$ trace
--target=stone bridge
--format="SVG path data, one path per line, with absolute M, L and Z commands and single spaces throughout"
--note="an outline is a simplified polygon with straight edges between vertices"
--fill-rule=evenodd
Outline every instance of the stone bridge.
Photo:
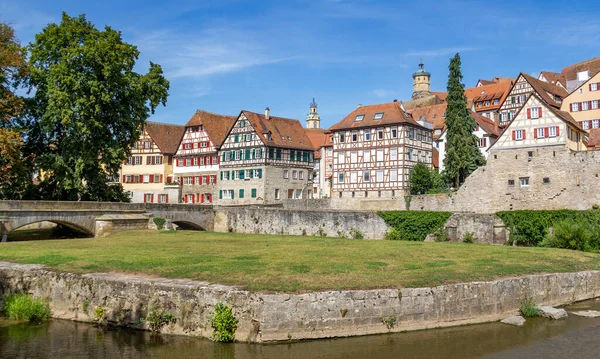
M 160 217 L 185 229 L 208 230 L 214 230 L 214 209 L 210 206 L 178 204 L 121 203 L 103 202 L 35 201 L 0 201 L 0 237 L 2 241 L 6 241 L 7 235 L 11 231 L 30 224 L 46 221 L 62 225 L 75 231 L 95 237 L 100 237 L 123 230 L 147 228 L 152 225 L 152 217 Z

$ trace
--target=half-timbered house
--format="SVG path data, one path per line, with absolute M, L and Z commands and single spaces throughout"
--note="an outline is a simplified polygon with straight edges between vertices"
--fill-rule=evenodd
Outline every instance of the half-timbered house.
M 183 136 L 185 126 L 152 122 L 147 122 L 144 127 L 139 139 L 131 150 L 131 155 L 121 167 L 121 180 L 124 190 L 131 193 L 132 202 L 178 203 L 178 195 L 177 188 L 166 188 L 173 180 L 173 157 Z
M 218 154 L 218 150 L 236 119 L 234 116 L 226 116 L 198 110 L 185 125 L 185 133 L 175 156 L 174 174 L 181 188 L 181 196 L 180 201 L 185 203 L 211 204 L 216 200 L 220 158 Z
M 296 120 L 271 116 L 268 107 L 264 115 L 242 110 L 227 135 L 219 152 L 220 158 L 219 179 L 219 202 L 224 205 L 276 203 L 278 200 L 308 198 L 312 190 L 313 147 L 300 122 Z
M 331 197 L 331 178 L 333 167 L 333 145 L 331 132 L 323 129 L 307 128 L 305 132 L 313 145 L 314 151 L 313 187 L 312 198 L 327 198 Z
M 499 127 L 504 128 L 511 122 L 515 115 L 523 106 L 528 99 L 528 95 L 534 92 L 539 96 L 543 98 L 546 104 L 556 109 L 560 109 L 562 101 L 568 94 L 564 88 L 551 83 L 540 80 L 524 73 L 520 73 L 511 90 L 502 103 L 499 110 Z
M 333 134 L 333 196 L 341 198 L 348 197 L 391 197 L 403 195 L 408 185 L 408 178 L 411 167 L 419 161 L 431 166 L 432 160 L 432 130 L 419 123 L 405 112 L 400 101 L 376 105 L 360 106 L 329 129 Z

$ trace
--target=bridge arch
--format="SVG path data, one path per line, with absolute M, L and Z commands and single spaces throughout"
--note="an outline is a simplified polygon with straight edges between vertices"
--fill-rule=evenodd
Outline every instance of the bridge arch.
M 52 221 L 44 220 L 42 221 L 35 221 L 28 223 L 21 223 L 17 226 L 6 226 L 8 227 L 3 240 L 8 241 L 19 240 L 17 241 L 30 240 L 59 239 L 64 238 L 93 238 L 95 234 L 88 229 L 76 223 L 62 220 L 54 220 Z M 18 231 L 25 227 L 34 224 L 44 222 L 52 223 L 61 227 L 46 228 L 34 228 L 29 231 L 24 232 Z M 65 233 L 61 231 L 61 228 L 66 229 Z
M 183 230 L 192 230 L 201 231 L 205 231 L 207 230 L 200 225 L 196 223 L 188 221 L 182 220 L 174 220 L 176 221 L 171 221 L 171 223 L 176 225 Z

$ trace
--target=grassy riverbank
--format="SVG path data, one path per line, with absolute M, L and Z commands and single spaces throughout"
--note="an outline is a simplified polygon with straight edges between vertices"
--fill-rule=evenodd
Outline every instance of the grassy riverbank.
M 253 235 L 188 231 L 157 231 L 144 230 L 118 233 L 102 239 L 80 239 L 10 242 L 0 244 L 0 260 L 24 263 L 41 263 L 60 271 L 83 272 L 123 272 L 174 278 L 187 278 L 243 287 L 252 290 L 297 292 L 314 290 L 417 287 L 482 280 L 545 272 L 571 272 L 590 269 L 600 269 L 600 255 L 569 250 L 481 245 L 458 243 L 432 243 L 397 241 L 374 241 L 313 237 Z

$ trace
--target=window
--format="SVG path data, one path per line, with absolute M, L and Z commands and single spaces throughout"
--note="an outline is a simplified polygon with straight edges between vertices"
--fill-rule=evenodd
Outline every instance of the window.
M 515 140 L 522 140 L 524 139 L 523 132 L 525 131 L 521 130 L 515 130 Z
M 552 126 L 553 127 L 549 127 L 549 137 L 556 137 L 556 127 Z
M 160 175 L 156 174 L 155 174 L 153 179 L 153 183 L 161 183 Z
M 150 177 L 149 175 L 143 175 L 143 183 L 149 183 Z
M 295 199 L 301 199 L 302 197 L 302 192 L 304 192 L 300 189 L 296 189 L 295 192 Z
M 344 173 L 340 172 L 339 174 L 338 172 L 338 183 L 344 183 Z
M 153 194 L 151 193 L 146 193 L 144 196 L 144 202 L 147 203 L 152 203 L 153 201 Z
M 137 165 L 141 165 L 142 161 L 142 156 L 134 156 L 134 164 Z
M 344 143 L 345 141 L 345 137 L 344 133 L 340 133 L 339 136 L 339 141 L 340 143 Z
M 159 203 L 167 203 L 168 199 L 167 201 L 167 195 L 165 194 L 160 194 L 158 199 Z
M 499 99 L 494 99 L 494 103 L 493 101 L 494 105 L 498 105 L 499 103 Z
M 153 146 L 152 145 L 150 141 L 144 141 L 143 147 L 145 148 L 143 149 L 149 149 Z
M 357 131 L 353 131 L 352 134 L 352 142 L 357 142 L 358 138 L 358 133 Z
M 384 161 L 384 150 L 382 149 L 377 149 L 376 154 L 376 161 L 381 162 L 379 161 Z
M 508 186 L 510 187 L 514 187 L 515 183 L 515 181 L 513 180 L 508 180 Z
M 378 170 L 376 173 L 376 181 L 379 182 L 383 182 L 384 174 L 383 176 L 384 172 L 383 170 Z
M 397 138 L 397 128 L 392 128 L 391 131 L 391 137 L 393 138 Z
M 583 88 L 579 88 L 579 92 L 580 94 L 583 93 Z
M 545 128 L 537 128 L 536 130 L 537 134 L 537 138 L 544 138 L 545 136 Z
M 382 129 L 378 129 L 377 132 L 377 138 L 378 140 L 382 140 L 384 137 L 384 130 Z
M 358 152 L 355 151 L 350 153 L 351 156 L 350 163 L 358 163 L 358 157 L 357 159 Z
M 411 129 L 408 129 L 408 138 L 412 140 L 415 139 L 415 130 L 413 128 L 409 128 Z
M 394 182 L 398 180 L 398 174 L 397 169 L 393 169 L 391 170 L 390 171 L 390 181 Z
M 526 100 L 526 95 L 520 95 L 519 97 L 519 101 L 520 103 L 524 103 Z
M 245 170 L 244 178 L 247 179 L 247 180 L 252 178 L 254 173 L 254 171 L 252 170 Z
M 544 177 L 543 179 L 543 183 L 546 184 L 550 183 L 550 181 L 549 177 Z
M 283 177 L 284 179 L 288 179 L 289 177 L 289 170 L 284 170 L 283 173 Z
M 521 188 L 522 187 L 528 187 L 529 185 L 529 177 L 521 177 L 522 178 L 519 178 Z
M 275 194 L 274 192 L 275 199 L 280 199 L 280 189 L 275 189 Z
M 356 172 L 351 172 L 350 175 L 350 183 L 357 183 L 358 181 L 357 177 L 358 173 Z
M 304 171 L 299 171 L 299 179 L 302 180 L 304 179 Z
M 579 106 L 578 103 L 571 103 L 571 111 L 573 112 L 577 112 L 579 110 Z
M 487 147 L 487 138 L 480 138 L 478 142 L 478 146 L 481 148 L 483 148 Z
M 343 164 L 344 162 L 344 158 L 345 156 L 343 152 L 339 152 L 341 153 L 338 153 L 338 164 Z
M 592 100 L 591 103 L 591 109 L 598 109 L 599 107 L 599 100 Z
M 368 171 L 364 171 L 363 176 L 363 181 L 365 182 L 369 182 L 370 180 L 370 172 Z
M 241 151 L 234 151 L 234 156 L 235 160 L 240 160 L 241 155 Z
M 534 108 L 530 108 L 531 115 L 531 119 L 535 119 L 539 118 L 539 108 L 537 107 L 532 107 Z
M 590 129 L 589 128 L 589 121 L 583 121 L 579 123 L 581 124 L 581 125 L 584 130 Z
M 408 149 L 407 156 L 408 154 L 408 160 L 412 161 L 413 159 L 413 149 Z
M 390 160 L 392 161 L 396 161 L 397 159 L 398 149 L 396 148 L 390 148 Z
M 599 85 L 598 87 L 599 83 L 591 83 L 590 86 L 590 91 L 598 91 Z
M 371 139 L 371 134 L 370 130 L 366 130 L 365 133 L 365 137 L 364 135 L 365 141 L 370 141 Z
M 600 120 L 596 119 L 594 120 L 592 120 L 592 128 L 599 128 L 600 126 Z
M 297 170 L 293 170 L 292 173 L 292 179 L 296 180 L 297 178 L 298 180 Z
M 511 98 L 511 104 L 515 104 L 515 98 L 513 95 Z
M 360 114 L 355 117 L 355 121 L 363 121 L 364 117 L 364 114 Z
M 375 113 L 374 118 L 374 120 L 380 120 L 382 119 L 384 114 L 383 112 L 378 112 L 380 113 Z
M 240 120 L 239 122 L 239 126 L 240 128 L 244 128 L 246 125 L 246 121 L 244 120 Z
M 485 103 L 486 106 L 490 106 L 490 102 L 488 99 Z

